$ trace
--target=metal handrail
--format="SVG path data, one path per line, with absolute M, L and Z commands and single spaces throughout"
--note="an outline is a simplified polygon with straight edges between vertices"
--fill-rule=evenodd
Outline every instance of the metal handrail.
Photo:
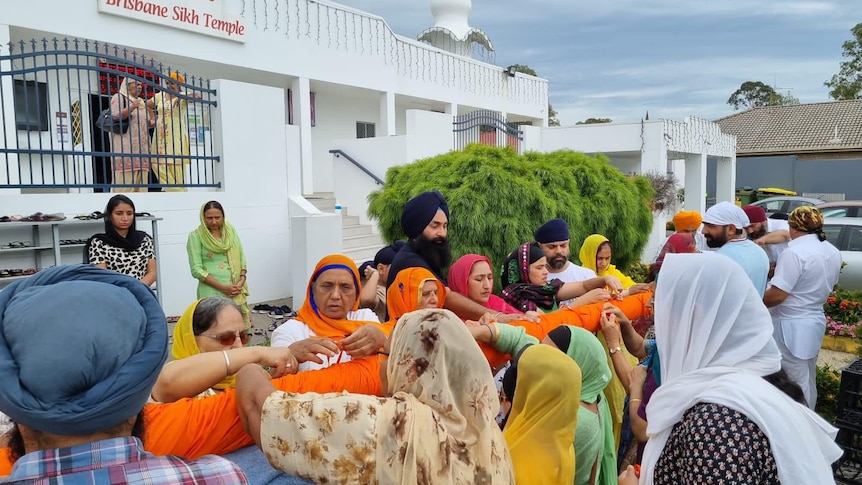
M 362 171 L 369 176 L 379 185 L 384 185 L 384 181 L 377 176 L 341 149 L 332 149 L 328 152 L 338 157 L 343 157 L 349 161 Z

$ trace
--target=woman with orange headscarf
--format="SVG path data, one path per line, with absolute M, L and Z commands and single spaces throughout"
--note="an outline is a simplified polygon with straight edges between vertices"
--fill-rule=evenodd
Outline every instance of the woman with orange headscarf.
M 271 347 L 290 347 L 299 360 L 306 360 L 298 366 L 300 371 L 325 368 L 331 365 L 374 355 L 382 347 L 392 327 L 379 323 L 376 315 L 371 309 L 359 309 L 360 280 L 358 270 L 354 262 L 344 255 L 336 254 L 327 256 L 320 260 L 310 278 L 307 289 L 306 298 L 296 317 L 279 326 L 272 334 Z
M 147 104 L 156 112 L 155 128 L 151 145 L 151 154 L 159 156 L 152 159 L 152 165 L 161 184 L 172 185 L 185 183 L 185 167 L 190 164 L 189 154 L 190 154 L 188 118 L 188 100 L 200 99 L 200 93 L 189 95 L 184 93 L 179 84 L 185 83 L 185 79 L 180 73 L 173 71 L 165 79 L 167 87 L 155 95 Z M 164 191 L 187 191 L 184 186 L 165 187 Z
M 442 308 L 446 297 L 446 287 L 428 269 L 420 267 L 411 267 L 399 272 L 390 286 L 387 293 L 387 310 L 393 325 L 402 316 L 413 311 L 428 308 Z

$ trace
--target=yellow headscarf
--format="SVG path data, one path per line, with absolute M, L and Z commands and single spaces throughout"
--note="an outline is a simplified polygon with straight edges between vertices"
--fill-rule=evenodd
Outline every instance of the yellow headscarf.
M 574 439 L 580 400 L 582 376 L 579 366 L 559 350 L 545 345 L 532 345 L 523 351 L 518 361 L 518 372 L 512 408 L 503 434 L 510 450 L 517 483 L 558 484 L 570 484 L 574 482 L 575 472 L 575 460 Z
M 197 300 L 187 308 L 177 323 L 174 328 L 173 334 L 172 355 L 175 360 L 179 360 L 185 358 L 202 353 L 197 344 L 193 330 L 193 316 L 197 306 L 201 300 Z M 235 374 L 227 377 L 214 386 L 215 389 L 225 389 L 234 387 L 235 381 Z
M 613 264 L 609 264 L 605 271 L 599 273 L 596 268 L 596 258 L 599 247 L 605 242 L 609 241 L 607 238 L 599 234 L 593 234 L 585 239 L 580 249 L 579 256 L 582 267 L 590 269 L 596 272 L 597 276 L 614 276 L 618 278 L 626 289 L 636 284 L 631 278 L 625 275 L 617 269 Z

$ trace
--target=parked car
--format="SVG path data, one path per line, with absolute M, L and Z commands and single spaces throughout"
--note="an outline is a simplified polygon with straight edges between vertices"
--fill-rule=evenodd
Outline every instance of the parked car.
M 855 290 L 862 290 L 862 218 L 848 217 L 824 218 L 824 225 L 823 229 L 827 236 L 827 240 L 840 250 L 842 259 L 845 264 L 841 271 L 838 284 L 842 289 Z
M 839 201 L 825 203 L 815 206 L 821 211 L 825 217 L 862 217 L 862 200 L 848 200 L 844 201 Z
M 758 206 L 763 208 L 767 214 L 779 213 L 779 212 L 788 214 L 794 209 L 801 206 L 815 206 L 823 203 L 823 201 L 817 198 L 797 196 L 777 196 L 761 199 L 750 204 L 751 205 Z

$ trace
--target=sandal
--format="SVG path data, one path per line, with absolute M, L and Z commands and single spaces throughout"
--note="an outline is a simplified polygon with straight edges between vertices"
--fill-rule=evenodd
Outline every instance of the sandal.
M 34 268 L 30 268 L 23 271 L 23 275 L 25 275 L 27 276 L 35 274 L 38 271 Z
M 148 212 L 137 212 L 133 215 L 136 217 L 148 217 L 152 218 L 154 216 Z
M 11 276 L 22 276 L 24 273 L 22 269 L 13 269 L 9 270 Z
M 9 270 L 3 269 L 4 270 L 0 270 L 0 278 L 6 278 L 11 277 L 11 273 Z

